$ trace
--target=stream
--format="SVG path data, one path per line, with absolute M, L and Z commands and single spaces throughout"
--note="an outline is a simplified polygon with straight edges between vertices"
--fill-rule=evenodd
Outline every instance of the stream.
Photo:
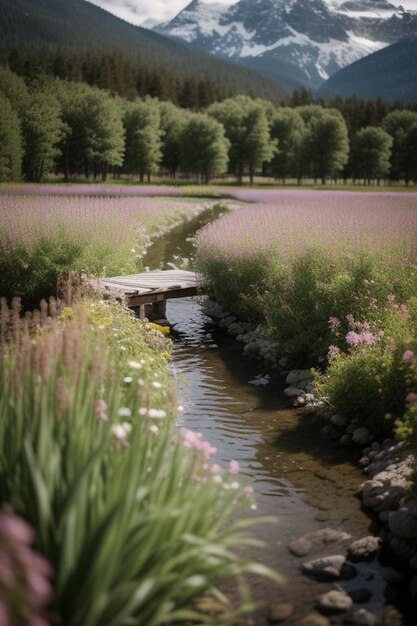
M 259 578 L 250 581 L 254 599 L 264 604 L 252 617 L 256 626 L 268 625 L 268 606 L 289 602 L 293 608 L 291 616 L 283 622 L 285 626 L 298 626 L 307 615 L 313 612 L 318 597 L 338 586 L 313 580 L 302 574 L 301 563 L 324 555 L 345 554 L 348 543 L 379 531 L 378 527 L 362 508 L 356 492 L 365 478 L 358 465 L 359 452 L 349 448 L 340 448 L 331 442 L 321 440 L 319 434 L 322 425 L 318 419 L 290 406 L 283 393 L 284 381 L 276 374 L 272 373 L 270 385 L 256 386 L 249 383 L 258 375 L 267 373 L 265 367 L 255 360 L 243 356 L 241 344 L 216 327 L 202 311 L 200 298 L 167 301 L 167 317 L 173 328 L 174 351 L 171 365 L 176 381 L 180 402 L 184 406 L 183 423 L 185 427 L 202 433 L 218 450 L 217 459 L 226 465 L 232 458 L 239 462 L 242 474 L 248 477 L 255 490 L 258 516 L 272 515 L 277 518 L 276 524 L 258 525 L 252 533 L 266 543 L 266 549 L 253 551 L 252 556 L 281 573 L 285 579 L 281 587 Z M 415 618 L 408 611 L 399 589 L 388 587 L 384 578 L 390 570 L 379 561 L 355 563 L 359 574 L 352 580 L 339 583 L 347 592 L 367 588 L 373 595 L 367 602 L 355 604 L 355 608 L 364 608 L 378 616 L 382 626 L 415 626 Z M 191 238 L 200 227 L 220 217 L 221 209 L 215 208 L 170 232 L 168 237 L 157 240 L 147 253 L 144 264 L 154 268 L 168 268 L 192 257 L 193 245 Z M 290 554 L 288 543 L 306 534 L 327 527 L 341 530 L 352 535 L 351 541 L 325 545 L 303 559 Z M 331 617 L 331 624 L 343 624 L 341 617 Z

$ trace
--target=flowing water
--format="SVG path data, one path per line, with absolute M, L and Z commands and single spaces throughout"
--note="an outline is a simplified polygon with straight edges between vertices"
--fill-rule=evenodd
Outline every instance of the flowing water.
M 242 474 L 248 477 L 254 486 L 258 509 L 253 515 L 278 517 L 276 523 L 258 526 L 253 533 L 267 544 L 266 550 L 257 550 L 252 556 L 284 574 L 284 583 L 278 587 L 261 579 L 251 581 L 252 591 L 256 599 L 264 603 L 254 616 L 256 626 L 268 625 L 268 606 L 283 602 L 294 605 L 293 615 L 284 622 L 289 626 L 296 626 L 305 616 L 313 611 L 317 598 L 337 586 L 312 580 L 302 574 L 300 568 L 303 561 L 323 555 L 345 553 L 348 543 L 324 545 L 319 552 L 302 559 L 292 556 L 287 544 L 303 535 L 327 527 L 343 530 L 351 535 L 353 541 L 378 530 L 373 521 L 361 508 L 357 492 L 364 478 L 358 466 L 358 453 L 319 439 L 321 425 L 317 419 L 291 407 L 282 392 L 283 382 L 278 375 L 272 376 L 270 384 L 262 387 L 250 384 L 256 375 L 266 372 L 258 362 L 242 356 L 242 345 L 214 326 L 202 311 L 201 302 L 197 299 L 169 300 L 166 315 L 173 327 L 174 349 L 172 363 L 180 400 L 184 407 L 183 426 L 202 433 L 218 450 L 217 458 L 226 464 L 233 458 L 239 462 Z M 378 561 L 357 564 L 359 574 L 352 580 L 340 584 L 346 591 L 368 588 L 373 594 L 369 602 L 359 605 L 378 615 L 385 626 L 412 626 L 415 622 L 404 607 L 398 590 L 387 589 L 384 579 L 385 567 Z M 192 254 L 191 236 L 204 224 L 217 218 L 221 210 L 215 209 L 172 232 L 166 240 L 159 240 L 150 250 L 145 262 L 153 268 L 164 267 Z M 332 624 L 341 624 L 341 618 L 332 618 Z

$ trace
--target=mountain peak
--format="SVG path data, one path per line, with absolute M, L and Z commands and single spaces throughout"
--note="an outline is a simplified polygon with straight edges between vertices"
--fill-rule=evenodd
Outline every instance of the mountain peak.
M 217 56 L 235 61 L 258 70 L 289 88 L 302 84 L 310 88 L 316 88 L 325 80 L 342 68 L 405 37 L 417 33 L 417 15 L 412 12 L 399 13 L 398 8 L 388 0 L 241 0 L 229 6 L 220 3 L 208 4 L 199 0 L 193 0 L 189 5 L 167 24 L 157 27 L 159 32 L 185 41 L 194 46 Z

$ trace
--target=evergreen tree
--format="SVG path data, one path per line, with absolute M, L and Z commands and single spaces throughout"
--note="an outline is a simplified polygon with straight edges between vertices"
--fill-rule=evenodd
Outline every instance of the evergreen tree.
M 372 179 L 379 179 L 388 175 L 390 168 L 390 161 L 393 139 L 387 132 L 380 128 L 374 127 L 367 127 L 358 131 L 354 137 L 352 142 L 351 155 L 351 170 L 355 178 L 364 178 L 369 184 Z
M 126 134 L 126 146 L 124 163 L 123 168 L 126 173 L 139 175 L 142 182 L 146 174 L 149 180 L 152 173 L 156 173 L 162 158 L 161 145 L 161 139 L 162 133 L 160 125 L 160 114 L 158 103 L 150 99 L 143 101 L 136 101 L 132 103 L 127 103 L 125 107 L 124 122 Z
M 15 181 L 19 179 L 21 175 L 22 147 L 22 142 L 20 122 L 16 112 L 14 111 L 10 102 L 4 95 L 0 94 L 0 181 Z
M 218 122 L 205 114 L 192 114 L 186 122 L 181 135 L 181 155 L 182 167 L 185 172 L 190 172 L 203 177 L 206 184 L 214 175 L 220 175 L 227 171 L 229 142 L 226 138 L 223 126 Z
M 390 134 L 393 139 L 393 143 L 391 165 L 391 177 L 395 180 L 404 179 L 407 186 L 410 180 L 409 161 L 409 156 L 405 149 L 405 141 L 407 134 L 410 129 L 417 121 L 417 113 L 407 110 L 395 110 L 386 116 L 383 122 L 384 129 Z

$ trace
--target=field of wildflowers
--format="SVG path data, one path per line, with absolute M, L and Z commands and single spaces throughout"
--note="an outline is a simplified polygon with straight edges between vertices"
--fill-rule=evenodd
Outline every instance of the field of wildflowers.
M 208 280 L 212 291 L 227 309 L 260 325 L 263 330 L 279 342 L 281 351 L 293 365 L 327 368 L 324 374 L 317 374 L 317 386 L 320 393 L 341 414 L 362 419 L 376 432 L 383 434 L 396 427 L 402 436 L 415 438 L 417 448 L 417 384 L 415 354 L 417 350 L 417 198 L 411 194 L 363 194 L 321 192 L 262 192 L 256 190 L 243 193 L 242 199 L 265 200 L 225 216 L 215 224 L 206 227 L 198 236 L 197 261 L 200 270 Z
M 136 273 L 140 268 L 140 260 L 151 235 L 164 230 L 180 220 L 193 216 L 202 208 L 196 204 L 175 200 L 128 197 L 92 197 L 20 196 L 0 195 L 0 294 L 5 297 L 21 296 L 26 303 L 34 305 L 42 298 L 56 293 L 57 278 L 62 272 L 84 270 L 95 276 Z
M 28 613 L 33 621 L 42 610 L 42 624 L 59 623 L 65 626 L 119 626 L 126 623 L 142 623 L 148 626 L 191 620 L 197 624 L 231 624 L 241 609 L 249 607 L 245 594 L 238 610 L 225 606 L 225 613 L 212 618 L 197 613 L 195 602 L 200 596 L 214 594 L 217 583 L 234 578 L 238 584 L 245 573 L 268 574 L 267 570 L 239 556 L 235 549 L 250 542 L 244 530 L 252 523 L 231 514 L 252 504 L 252 489 L 241 484 L 238 464 L 233 460 L 226 469 L 214 462 L 215 449 L 197 433 L 185 430 L 179 433 L 173 425 L 178 412 L 164 353 L 169 353 L 169 344 L 160 332 L 146 326 L 116 303 L 84 299 L 82 303 L 63 308 L 56 301 L 43 302 L 39 312 L 21 319 L 18 300 L 11 309 L 1 300 L 0 397 L 8 400 L 0 403 L 0 501 L 32 525 L 36 535 L 36 549 L 51 563 L 37 571 L 45 589 Z M 0 607 L 12 615 L 3 624 L 14 624 L 17 614 L 11 598 L 6 597 Z M 49 598 L 50 584 L 45 578 L 52 578 L 52 600 L 48 613 L 42 609 Z M 3 539 L 5 521 L 0 515 L 0 543 Z
M 359 320 L 371 322 L 379 318 L 379 307 L 392 292 L 401 302 L 413 295 L 417 283 L 416 266 L 417 199 L 412 195 L 359 194 L 304 192 L 274 192 L 270 204 L 255 204 L 228 215 L 201 231 L 198 237 L 197 266 L 208 279 L 213 291 L 229 310 L 263 325 L 264 329 L 281 342 L 281 348 L 295 364 L 310 365 L 324 359 L 333 340 L 328 321 L 333 315 L 344 322 L 342 330 L 349 331 L 346 316 L 350 314 Z

